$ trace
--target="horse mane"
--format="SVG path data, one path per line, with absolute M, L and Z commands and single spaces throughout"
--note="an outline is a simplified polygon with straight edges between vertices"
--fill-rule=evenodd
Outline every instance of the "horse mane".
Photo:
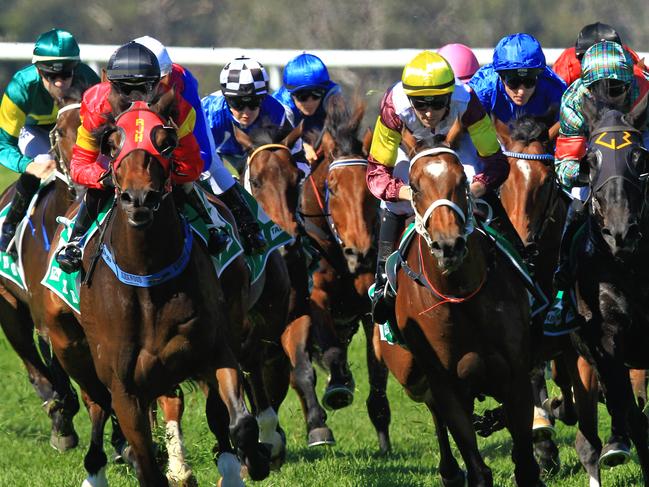
M 273 124 L 269 118 L 265 116 L 260 122 L 260 124 L 252 129 L 248 134 L 255 147 L 258 147 L 264 145 L 276 143 L 284 139 L 293 129 L 291 125 L 287 120 L 280 126 Z
M 89 86 L 86 84 L 74 84 L 67 88 L 63 89 L 61 95 L 57 97 L 55 101 L 58 107 L 60 108 L 73 103 L 77 103 L 81 102 L 83 95 L 85 91 Z
M 342 154 L 362 154 L 362 142 L 358 137 L 358 130 L 364 114 L 366 106 L 364 102 L 358 97 L 354 97 L 354 112 L 350 111 L 348 106 L 342 96 L 331 96 L 327 103 L 326 112 L 327 114 L 323 130 L 328 131 L 335 141 L 338 148 L 338 152 Z
M 510 132 L 511 139 L 525 143 L 527 145 L 534 141 L 545 143 L 549 140 L 549 128 L 544 122 L 531 115 L 524 115 L 519 117 L 518 117 L 511 123 Z

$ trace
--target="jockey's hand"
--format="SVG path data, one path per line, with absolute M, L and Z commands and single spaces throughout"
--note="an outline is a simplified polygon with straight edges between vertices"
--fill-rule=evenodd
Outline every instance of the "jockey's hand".
M 412 199 L 411 190 L 410 186 L 405 185 L 399 188 L 399 193 L 398 195 L 400 200 L 409 201 L 413 200 Z
M 56 169 L 56 161 L 52 159 L 40 159 L 37 161 L 33 161 L 26 166 L 25 172 L 26 172 L 42 180 L 47 179 Z
M 470 186 L 470 190 L 472 194 L 475 198 L 479 198 L 484 195 L 487 191 L 487 189 L 484 183 L 477 181 L 473 181 Z
M 303 149 L 305 154 L 306 160 L 310 163 L 308 164 L 312 164 L 317 161 L 318 157 L 316 152 L 311 144 L 303 143 Z

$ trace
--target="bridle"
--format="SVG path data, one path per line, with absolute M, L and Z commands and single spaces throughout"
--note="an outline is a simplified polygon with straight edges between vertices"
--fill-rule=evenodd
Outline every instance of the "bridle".
M 68 167 L 65 162 L 59 146 L 61 139 L 59 134 L 55 125 L 49 133 L 50 146 L 56 158 L 57 163 L 57 167 L 54 173 L 55 178 L 59 179 L 65 183 L 72 197 L 76 197 L 76 190 Z M 59 109 L 57 115 L 57 121 L 64 112 L 80 109 L 82 103 L 71 103 Z

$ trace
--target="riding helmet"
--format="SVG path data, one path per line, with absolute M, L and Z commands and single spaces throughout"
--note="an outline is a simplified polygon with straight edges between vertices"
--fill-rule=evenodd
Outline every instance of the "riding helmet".
M 107 76 L 110 81 L 150 82 L 154 82 L 159 80 L 161 76 L 159 63 L 154 53 L 146 47 L 134 41 L 132 41 L 120 47 L 114 52 L 109 60 L 107 67 Z
M 40 35 L 37 40 L 34 47 L 32 62 L 42 71 L 55 74 L 72 70 L 79 63 L 79 47 L 75 39 L 71 33 L 61 29 L 53 29 Z
M 448 61 L 452 68 L 455 76 L 462 81 L 467 82 L 479 68 L 480 66 L 475 54 L 468 46 L 460 43 L 452 43 L 444 46 L 436 52 L 441 55 Z
M 402 83 L 405 94 L 409 96 L 434 96 L 448 94 L 454 92 L 455 82 L 455 77 L 452 68 L 446 59 L 439 54 L 428 50 L 420 53 L 405 66 L 402 75 Z
M 330 79 L 328 71 L 321 59 L 312 54 L 302 53 L 289 61 L 285 67 L 283 73 L 283 84 L 290 93 L 297 91 L 311 89 L 326 89 L 330 83 Z
M 233 60 L 224 67 L 220 74 L 220 84 L 223 95 L 227 97 L 254 96 L 262 96 L 268 94 L 269 88 L 269 78 L 265 69 L 262 64 L 245 56 L 241 56 Z
M 597 22 L 595 23 L 584 26 L 578 35 L 575 46 L 575 54 L 578 56 L 584 54 L 588 48 L 598 42 L 605 41 L 610 41 L 621 45 L 622 43 L 618 33 L 616 32 L 614 28 L 607 24 Z
M 496 72 L 514 70 L 538 70 L 546 67 L 546 60 L 541 46 L 537 39 L 530 35 L 525 33 L 517 33 L 505 37 L 500 40 L 495 48 L 493 56 L 493 68 Z M 519 76 L 525 76 L 528 74 L 522 71 Z

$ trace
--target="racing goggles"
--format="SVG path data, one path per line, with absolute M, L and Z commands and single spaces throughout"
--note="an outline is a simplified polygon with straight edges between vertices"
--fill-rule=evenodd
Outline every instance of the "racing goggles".
M 129 99 L 137 92 L 143 95 L 151 95 L 154 91 L 160 79 L 142 79 L 140 80 L 119 80 L 111 81 L 111 84 L 114 86 L 118 93 Z
M 242 97 L 226 97 L 226 100 L 229 106 L 230 107 L 235 110 L 240 111 L 247 107 L 251 111 L 259 108 L 262 102 L 264 97 L 254 96 L 244 96 Z
M 434 111 L 438 111 L 444 109 L 450 104 L 451 94 L 443 94 L 445 95 L 429 96 L 425 96 L 409 97 L 409 100 L 413 108 L 418 111 L 425 111 L 429 109 Z
M 318 89 L 312 89 L 310 90 L 301 90 L 293 92 L 292 95 L 295 99 L 301 102 L 305 102 L 310 99 L 317 100 L 322 99 L 325 93 L 324 90 Z
M 527 89 L 530 89 L 536 86 L 537 80 L 537 76 L 529 76 L 523 77 L 516 75 L 503 75 L 503 81 L 510 89 L 515 90 L 519 89 L 522 86 Z

